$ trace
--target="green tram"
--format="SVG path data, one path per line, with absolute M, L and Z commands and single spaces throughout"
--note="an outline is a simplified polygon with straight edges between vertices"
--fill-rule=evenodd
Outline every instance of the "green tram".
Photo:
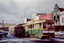
M 45 37 L 55 37 L 55 33 L 54 22 L 51 20 L 40 20 L 32 21 L 33 20 L 29 21 L 25 24 L 24 23 L 25 31 L 27 32 L 30 37 L 36 37 L 40 38 Z M 24 34 L 26 35 L 28 34 Z

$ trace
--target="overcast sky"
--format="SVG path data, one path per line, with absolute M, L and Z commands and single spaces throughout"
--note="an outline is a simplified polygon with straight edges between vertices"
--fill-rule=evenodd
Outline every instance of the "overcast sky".
M 24 22 L 24 18 L 30 18 L 31 19 L 32 18 L 32 14 L 35 13 L 52 13 L 52 12 L 54 9 L 55 4 L 57 3 L 59 7 L 64 8 L 64 0 L 0 0 L 0 21 L 1 23 L 3 18 L 4 20 L 4 22 L 7 23 L 14 23 L 18 24 L 19 23 L 23 23 Z

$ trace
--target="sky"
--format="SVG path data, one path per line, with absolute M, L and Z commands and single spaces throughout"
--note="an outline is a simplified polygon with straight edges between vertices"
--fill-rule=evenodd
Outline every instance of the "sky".
M 54 9 L 55 4 L 57 3 L 59 7 L 64 8 L 64 0 L 0 0 L 0 21 L 1 23 L 3 18 L 4 20 L 4 22 L 7 23 L 12 23 L 16 24 L 23 23 L 24 22 L 24 18 L 27 18 L 32 19 L 32 14 L 35 13 L 48 13 L 46 14 L 51 13 L 52 13 L 52 12 Z

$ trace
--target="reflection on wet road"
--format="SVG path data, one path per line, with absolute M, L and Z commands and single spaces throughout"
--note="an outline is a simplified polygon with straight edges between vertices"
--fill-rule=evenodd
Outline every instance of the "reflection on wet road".
M 30 42 L 26 41 L 14 41 L 16 42 L 10 41 L 6 41 L 8 42 L 0 42 L 1 43 L 64 43 L 64 42 L 52 41 L 28 41 Z
M 13 36 L 15 35 L 8 34 L 7 37 L 3 36 L 0 38 L 0 43 L 64 43 L 64 42 L 52 40 L 48 39 L 44 39 L 34 38 L 30 38 L 24 37 L 26 38 L 18 37 Z M 54 39 L 53 37 L 52 39 Z
M 9 34 L 8 34 L 6 38 L 6 36 L 2 36 L 0 39 L 1 40 L 12 39 L 16 39 L 18 38 L 13 35 Z

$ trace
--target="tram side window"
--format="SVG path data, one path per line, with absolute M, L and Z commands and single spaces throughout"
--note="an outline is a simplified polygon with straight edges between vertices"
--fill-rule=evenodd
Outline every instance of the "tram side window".
M 43 23 L 43 29 L 46 29 L 46 23 Z
M 26 28 L 31 29 L 32 27 L 32 25 L 30 25 Z
M 32 27 L 32 25 L 30 25 L 29 28 L 30 30 Z
M 39 28 L 41 28 L 41 23 L 39 23 Z
M 32 25 L 32 28 L 34 28 L 34 25 Z

